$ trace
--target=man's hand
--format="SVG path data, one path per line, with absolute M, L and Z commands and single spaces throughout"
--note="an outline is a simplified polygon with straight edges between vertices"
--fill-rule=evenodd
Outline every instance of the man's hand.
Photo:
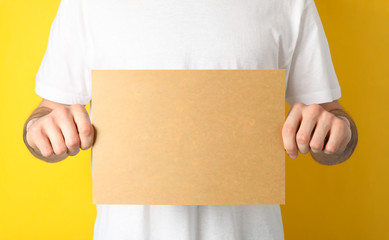
M 73 156 L 79 153 L 80 149 L 85 150 L 89 149 L 92 145 L 94 140 L 94 129 L 90 121 L 88 113 L 84 106 L 79 104 L 68 106 L 63 105 L 57 106 L 48 114 L 39 118 L 33 119 L 27 128 L 26 138 L 27 144 L 33 148 L 33 150 L 43 156 L 49 162 L 56 162 L 65 158 L 69 155 Z
M 349 157 L 346 153 L 350 153 L 351 154 L 355 147 L 356 143 L 350 145 L 353 134 L 351 123 L 355 126 L 351 119 L 345 114 L 342 116 L 338 114 L 333 114 L 331 110 L 327 110 L 322 106 L 317 104 L 307 105 L 300 103 L 295 103 L 292 107 L 284 124 L 282 131 L 284 146 L 285 150 L 291 158 L 297 158 L 298 152 L 305 154 L 311 151 L 312 154 L 316 160 L 326 158 L 326 160 L 318 162 L 329 165 L 338 163 L 345 160 Z M 339 108 L 334 109 L 342 112 L 339 106 Z M 350 147 L 352 148 L 351 153 L 350 152 Z

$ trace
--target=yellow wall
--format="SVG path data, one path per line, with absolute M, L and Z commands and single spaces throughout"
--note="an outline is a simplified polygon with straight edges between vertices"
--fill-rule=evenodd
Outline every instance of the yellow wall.
M 282 206 L 286 239 L 389 239 L 388 225 L 389 211 L 389 162 L 388 151 L 389 95 L 389 0 L 315 0 L 329 41 L 335 67 L 342 89 L 341 103 L 353 116 L 359 128 L 360 141 L 354 157 L 341 165 L 328 167 L 318 164 L 307 155 L 294 160 L 287 158 L 286 206 Z M 45 51 L 50 27 L 55 15 L 60 0 L 0 0 L 0 239 L 92 239 L 93 227 L 96 211 L 92 201 L 90 162 L 90 151 L 83 151 L 77 156 L 56 164 L 47 164 L 32 157 L 24 146 L 22 139 L 22 127 L 25 120 L 36 105 L 40 102 L 40 98 L 34 93 L 35 76 Z
M 90 151 L 82 151 L 79 156 L 68 159 L 57 164 L 48 164 L 34 158 L 23 145 L 22 130 L 24 122 L 41 99 L 34 93 L 35 77 L 46 48 L 50 27 L 59 5 L 59 0 L 0 0 L 0 240 L 11 240 L 17 239 L 30 240 L 71 240 L 92 239 L 94 221 L 96 214 L 95 207 L 92 203 L 92 198 L 90 158 Z
M 354 156 L 343 164 L 328 167 L 317 164 L 309 157 L 300 158 L 295 160 L 287 158 L 286 173 L 286 205 L 282 208 L 284 216 L 284 224 L 286 239 L 367 239 L 371 240 L 380 239 L 389 239 L 389 145 L 389 132 L 388 128 L 389 120 L 389 0 L 316 0 L 316 2 L 329 43 L 334 64 L 342 90 L 342 97 L 339 101 L 354 118 L 358 127 L 360 141 Z

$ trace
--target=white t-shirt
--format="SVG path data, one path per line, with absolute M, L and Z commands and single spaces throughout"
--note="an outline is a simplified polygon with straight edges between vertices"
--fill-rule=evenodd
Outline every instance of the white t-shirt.
M 310 0 L 170 0 L 163 1 L 147 0 L 140 1 L 124 0 L 62 0 L 51 28 L 47 49 L 36 77 L 35 91 L 40 97 L 56 102 L 66 104 L 87 104 L 91 99 L 91 69 L 286 69 L 287 76 L 286 89 L 286 101 L 291 105 L 296 102 L 308 104 L 329 102 L 339 98 L 342 94 L 333 66 L 327 40 L 314 1 Z M 279 205 L 174 206 L 170 205 L 97 205 L 97 215 L 94 232 L 94 240 L 121 240 L 134 239 L 167 240 L 178 239 L 183 240 L 206 239 L 234 240 L 255 239 L 283 239 L 283 228 Z

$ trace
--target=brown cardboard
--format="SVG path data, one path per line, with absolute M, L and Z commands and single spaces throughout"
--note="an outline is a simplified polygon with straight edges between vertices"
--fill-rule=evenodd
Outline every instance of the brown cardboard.
M 92 122 L 96 130 L 96 140 L 92 150 L 93 203 L 97 204 L 212 205 L 267 204 L 285 204 L 285 157 L 282 141 L 281 131 L 285 116 L 285 70 L 92 70 Z

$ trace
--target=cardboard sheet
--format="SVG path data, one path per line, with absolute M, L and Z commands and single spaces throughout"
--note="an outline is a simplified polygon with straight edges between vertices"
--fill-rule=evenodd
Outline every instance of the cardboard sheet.
M 229 205 L 252 204 L 285 204 L 285 155 L 283 147 L 281 131 L 285 116 L 285 70 L 92 70 L 92 123 L 96 130 L 96 140 L 92 150 L 93 203 L 99 204 L 186 205 Z

